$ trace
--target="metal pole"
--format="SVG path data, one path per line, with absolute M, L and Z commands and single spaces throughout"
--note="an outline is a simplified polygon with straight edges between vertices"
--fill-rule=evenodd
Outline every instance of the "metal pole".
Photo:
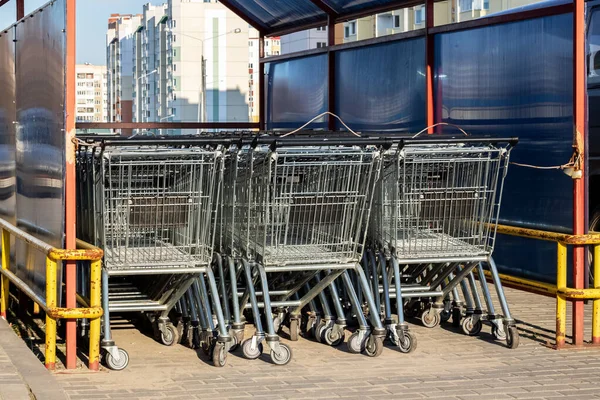
M 266 102 L 265 77 L 265 70 L 264 63 L 260 62 L 265 55 L 264 50 L 264 34 L 261 32 L 259 35 L 259 73 L 258 71 L 259 79 L 259 130 L 266 130 L 265 106 Z
M 585 0 L 575 0 L 573 16 L 573 54 L 574 94 L 573 98 L 574 120 L 574 146 L 579 158 L 579 169 L 582 173 L 581 177 L 574 178 L 573 195 L 573 234 L 578 235 L 585 234 L 586 229 L 585 212 L 586 200 L 585 177 L 585 163 L 586 119 L 586 89 L 585 30 Z M 581 246 L 574 246 L 573 253 L 573 281 L 575 289 L 583 289 L 585 281 L 585 248 Z M 573 301 L 573 344 L 578 345 L 583 345 L 583 319 L 584 305 L 583 301 Z
M 202 122 L 206 122 L 207 118 L 207 114 L 206 93 L 207 88 L 206 83 L 206 61 L 203 53 L 202 57 L 202 114 L 203 112 L 202 118 Z M 204 41 L 203 43 L 203 52 L 204 54 Z
M 328 111 L 335 114 L 336 99 L 335 92 L 335 52 L 331 50 L 331 46 L 335 45 L 335 21 L 330 14 L 328 18 L 328 23 L 327 27 L 328 31 L 328 45 L 329 47 L 328 52 Z M 332 115 L 328 115 L 328 130 L 331 131 L 335 130 L 336 121 Z
M 24 0 L 17 0 L 16 3 L 16 11 L 17 21 L 18 21 L 24 18 L 25 14 L 24 13 Z
M 433 80 L 434 58 L 434 35 L 429 32 L 434 26 L 434 0 L 426 0 L 425 4 L 426 10 L 426 97 L 427 101 L 426 108 L 427 112 L 426 119 L 426 125 L 429 126 L 433 125 L 435 121 L 433 88 L 434 84 Z M 428 134 L 432 134 L 434 132 L 433 128 L 428 128 Z
M 66 249 L 76 249 L 76 199 L 75 152 L 74 142 L 75 136 L 75 111 L 76 103 L 75 99 L 76 85 L 75 79 L 76 53 L 76 0 L 66 0 L 66 92 L 65 111 L 66 119 L 65 123 L 66 141 L 65 208 L 65 221 Z M 66 369 L 75 369 L 77 365 L 76 343 L 77 339 L 76 331 L 77 325 L 76 320 L 66 320 Z M 66 297 L 66 308 L 77 308 L 76 295 L 76 262 L 67 260 L 65 277 L 66 285 L 65 289 Z

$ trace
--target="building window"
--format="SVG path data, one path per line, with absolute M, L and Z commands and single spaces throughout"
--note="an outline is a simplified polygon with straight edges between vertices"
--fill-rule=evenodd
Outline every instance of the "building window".
M 251 63 L 249 63 L 249 69 L 252 69 L 253 68 L 253 64 Z
M 176 35 L 173 35 L 173 42 L 176 42 Z
M 326 43 L 324 42 L 317 42 L 317 48 L 322 48 L 326 47 Z
M 467 12 L 472 11 L 473 5 L 473 0 L 459 0 L 459 6 L 460 12 Z
M 326 27 L 317 27 L 316 30 L 319 31 L 326 31 Z
M 400 28 L 400 16 L 398 15 L 394 15 L 394 28 Z
M 354 21 L 347 23 L 347 24 L 344 29 L 344 34 L 346 38 L 351 36 L 356 35 L 356 22 Z
M 176 101 L 177 99 L 176 93 L 173 93 L 173 100 Z
M 253 41 L 249 41 L 249 46 L 252 47 L 253 47 L 254 42 Z
M 422 7 L 418 7 L 420 8 L 415 8 L 415 24 L 422 24 L 424 20 L 424 8 Z
M 172 116 L 175 116 L 176 114 L 176 108 L 172 108 Z
M 172 27 L 175 28 L 176 28 L 176 20 L 172 20 Z
M 177 65 L 175 64 L 173 64 L 173 70 L 176 71 L 177 71 Z

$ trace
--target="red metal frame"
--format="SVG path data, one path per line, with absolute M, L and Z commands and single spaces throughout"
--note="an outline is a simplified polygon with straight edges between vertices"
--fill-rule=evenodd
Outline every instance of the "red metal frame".
M 266 130 L 266 120 L 265 116 L 266 106 L 265 74 L 265 64 L 259 62 L 259 102 L 259 130 Z M 265 38 L 264 34 L 260 33 L 259 40 L 259 60 L 265 58 Z
M 426 35 L 425 39 L 426 45 L 426 125 L 429 127 L 427 131 L 428 135 L 434 133 L 434 129 L 430 127 L 434 124 L 435 118 L 434 89 L 434 78 L 433 74 L 434 64 L 434 36 L 430 33 L 430 29 L 434 27 L 434 0 L 426 0 Z
M 328 27 L 328 111 L 331 113 L 335 113 L 336 101 L 335 85 L 336 65 L 335 67 L 336 59 L 336 55 L 331 46 L 335 45 L 335 23 L 334 18 L 330 15 L 327 29 Z M 328 130 L 334 131 L 336 126 L 336 120 L 332 115 L 328 115 Z
M 574 179 L 573 194 L 573 234 L 585 234 L 586 220 L 585 208 L 586 204 L 585 171 L 585 142 L 587 138 L 586 129 L 586 102 L 587 88 L 586 84 L 585 13 L 585 0 L 574 0 L 573 25 L 573 73 L 574 77 L 573 96 L 574 124 L 574 147 L 579 157 L 579 168 L 583 173 L 580 178 Z M 575 289 L 583 289 L 585 282 L 585 250 L 583 246 L 575 246 L 573 250 L 573 283 Z M 573 301 L 573 322 L 572 326 L 573 344 L 583 346 L 584 306 L 584 301 Z M 594 338 L 594 343 L 600 343 L 600 338 Z
M 76 0 L 66 0 L 66 94 L 65 98 L 66 166 L 65 189 L 65 221 L 66 249 L 76 249 L 76 186 L 75 163 L 75 148 L 74 144 L 75 134 L 76 88 Z M 77 320 L 66 320 L 66 369 L 75 369 L 77 365 L 76 343 L 77 339 Z M 77 308 L 76 293 L 76 263 L 69 260 L 66 264 L 65 280 L 66 308 Z

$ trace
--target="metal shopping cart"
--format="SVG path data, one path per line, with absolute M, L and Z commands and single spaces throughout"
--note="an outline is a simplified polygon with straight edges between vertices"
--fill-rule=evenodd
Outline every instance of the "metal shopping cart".
M 231 341 L 224 319 L 211 266 L 215 233 L 216 213 L 221 193 L 223 170 L 222 152 L 217 146 L 207 147 L 205 141 L 189 142 L 184 148 L 178 142 L 152 141 L 131 141 L 115 139 L 81 145 L 78 152 L 80 209 L 87 211 L 81 223 L 82 236 L 104 249 L 102 298 L 104 311 L 104 336 L 102 347 L 106 352 L 106 364 L 113 369 L 124 369 L 128 361 L 127 353 L 115 345 L 111 337 L 110 313 L 142 312 L 150 318 L 156 334 L 165 345 L 178 344 L 182 330 L 168 319 L 170 311 L 200 275 L 207 278 L 209 293 L 218 295 L 212 297 L 219 330 L 213 358 L 215 365 L 224 366 Z
M 404 140 L 384 154 L 382 178 L 378 184 L 369 234 L 371 245 L 364 258 L 365 267 L 369 272 L 371 288 L 377 295 L 382 295 L 382 306 L 389 337 L 402 351 L 412 351 L 415 340 L 404 320 L 405 308 L 419 312 L 425 326 L 435 327 L 443 317 L 447 318 L 448 305 L 452 300 L 459 301 L 458 286 L 467 294 L 471 290 L 477 292 L 473 271 L 481 272 L 482 264 L 486 264 L 492 273 L 504 316 L 495 316 L 492 310 L 490 320 L 499 337 L 505 332 L 509 347 L 517 347 L 518 334 L 508 307 L 491 254 L 493 250 L 503 185 L 511 149 L 518 139 L 420 139 Z M 470 331 L 485 318 L 482 312 L 463 323 Z M 392 319 L 391 301 L 395 298 L 398 317 L 397 324 Z M 482 285 L 488 306 L 493 307 L 486 285 Z
M 233 325 L 239 329 L 243 324 L 241 313 L 249 301 L 257 332 L 242 344 L 244 355 L 251 359 L 258 358 L 262 352 L 262 342 L 266 340 L 269 345 L 273 362 L 282 366 L 291 360 L 291 349 L 279 341 L 278 328 L 285 319 L 289 320 L 292 339 L 298 336 L 301 310 L 337 278 L 341 276 L 347 292 L 352 294 L 352 305 L 361 318 L 360 329 L 352 337 L 350 345 L 373 356 L 381 354 L 385 330 L 378 317 L 372 318 L 373 330 L 367 324 L 348 274 L 349 270 L 356 271 L 366 285 L 366 278 L 360 264 L 374 187 L 379 175 L 381 149 L 376 142 L 339 140 L 258 138 L 252 145 L 240 147 L 230 155 L 226 165 L 224 198 L 222 255 L 226 256 L 224 262 L 231 272 L 231 292 Z M 342 313 L 336 322 L 334 334 L 343 339 L 345 319 Z M 307 283 L 318 276 L 318 282 L 305 292 L 301 292 Z M 266 335 L 263 329 L 260 308 L 264 309 L 264 320 L 267 326 Z M 364 294 L 368 302 L 373 300 L 370 291 L 366 290 Z M 246 286 L 238 289 L 238 283 Z

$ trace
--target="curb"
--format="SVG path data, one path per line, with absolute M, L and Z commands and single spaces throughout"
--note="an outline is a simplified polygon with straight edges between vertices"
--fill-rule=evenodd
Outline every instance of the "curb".
M 21 377 L 30 392 L 33 399 L 40 400 L 64 400 L 68 398 L 61 386 L 24 343 L 13 331 L 6 320 L 0 318 L 0 346 L 7 355 Z

